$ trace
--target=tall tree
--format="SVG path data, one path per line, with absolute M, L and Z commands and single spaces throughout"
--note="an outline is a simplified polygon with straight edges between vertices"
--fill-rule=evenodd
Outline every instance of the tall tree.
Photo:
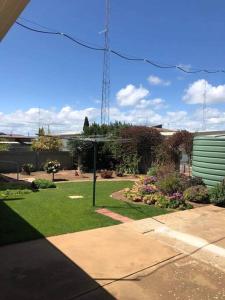
M 89 121 L 87 116 L 85 116 L 83 127 L 83 132 L 85 133 L 87 129 L 88 127 L 89 129 Z
M 38 135 L 40 136 L 44 136 L 45 135 L 45 131 L 43 127 L 40 127 L 38 131 Z

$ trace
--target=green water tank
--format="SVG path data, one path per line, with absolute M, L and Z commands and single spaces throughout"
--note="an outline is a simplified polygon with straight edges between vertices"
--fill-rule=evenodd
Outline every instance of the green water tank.
M 203 177 L 202 178 L 206 185 L 210 187 L 214 186 L 220 182 L 225 178 L 225 136 L 221 135 L 216 136 L 216 135 L 207 135 L 205 136 L 197 136 L 194 138 L 193 147 L 192 173 L 193 176 Z

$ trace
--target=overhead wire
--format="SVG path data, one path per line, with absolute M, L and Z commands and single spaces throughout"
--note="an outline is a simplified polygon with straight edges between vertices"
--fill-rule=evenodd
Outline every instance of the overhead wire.
M 129 55 L 113 49 L 107 49 L 103 47 L 97 46 L 93 46 L 89 43 L 76 38 L 66 33 L 61 32 L 59 31 L 55 31 L 37 23 L 24 18 L 20 18 L 20 19 L 30 23 L 43 28 L 47 30 L 40 30 L 26 25 L 20 22 L 16 21 L 16 24 L 27 30 L 37 33 L 49 35 L 56 35 L 61 36 L 81 46 L 91 50 L 98 51 L 108 51 L 113 54 L 121 58 L 122 59 L 129 61 L 133 61 L 147 63 L 155 67 L 162 69 L 176 69 L 189 74 L 206 73 L 210 74 L 221 73 L 225 73 L 225 69 L 215 69 L 217 70 L 203 69 L 199 68 L 199 69 L 190 68 L 186 68 L 181 65 L 171 65 L 167 64 L 157 63 L 154 61 L 149 59 L 136 57 Z
M 79 45 L 87 48 L 93 50 L 98 50 L 102 51 L 106 50 L 103 48 L 99 48 L 90 46 L 81 42 L 78 40 L 67 34 L 62 32 L 52 31 L 45 31 L 32 28 L 17 21 L 16 20 L 16 24 L 17 24 L 22 27 L 28 30 L 38 33 L 53 35 L 60 35 L 68 39 L 69 39 Z

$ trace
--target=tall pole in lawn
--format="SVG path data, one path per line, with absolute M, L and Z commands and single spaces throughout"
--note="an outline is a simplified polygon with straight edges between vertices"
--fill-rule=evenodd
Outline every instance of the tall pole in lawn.
M 93 161 L 93 206 L 95 206 L 96 190 L 96 169 L 97 153 L 97 141 L 94 141 L 93 143 L 94 151 L 92 152 L 94 152 L 93 156 L 94 154 Z

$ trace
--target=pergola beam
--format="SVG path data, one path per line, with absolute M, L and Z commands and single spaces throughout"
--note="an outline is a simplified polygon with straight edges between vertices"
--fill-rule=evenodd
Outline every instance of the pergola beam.
M 30 0 L 0 0 L 0 41 L 2 41 L 2 40 L 11 27 L 15 22 L 18 17 L 24 9 Z

